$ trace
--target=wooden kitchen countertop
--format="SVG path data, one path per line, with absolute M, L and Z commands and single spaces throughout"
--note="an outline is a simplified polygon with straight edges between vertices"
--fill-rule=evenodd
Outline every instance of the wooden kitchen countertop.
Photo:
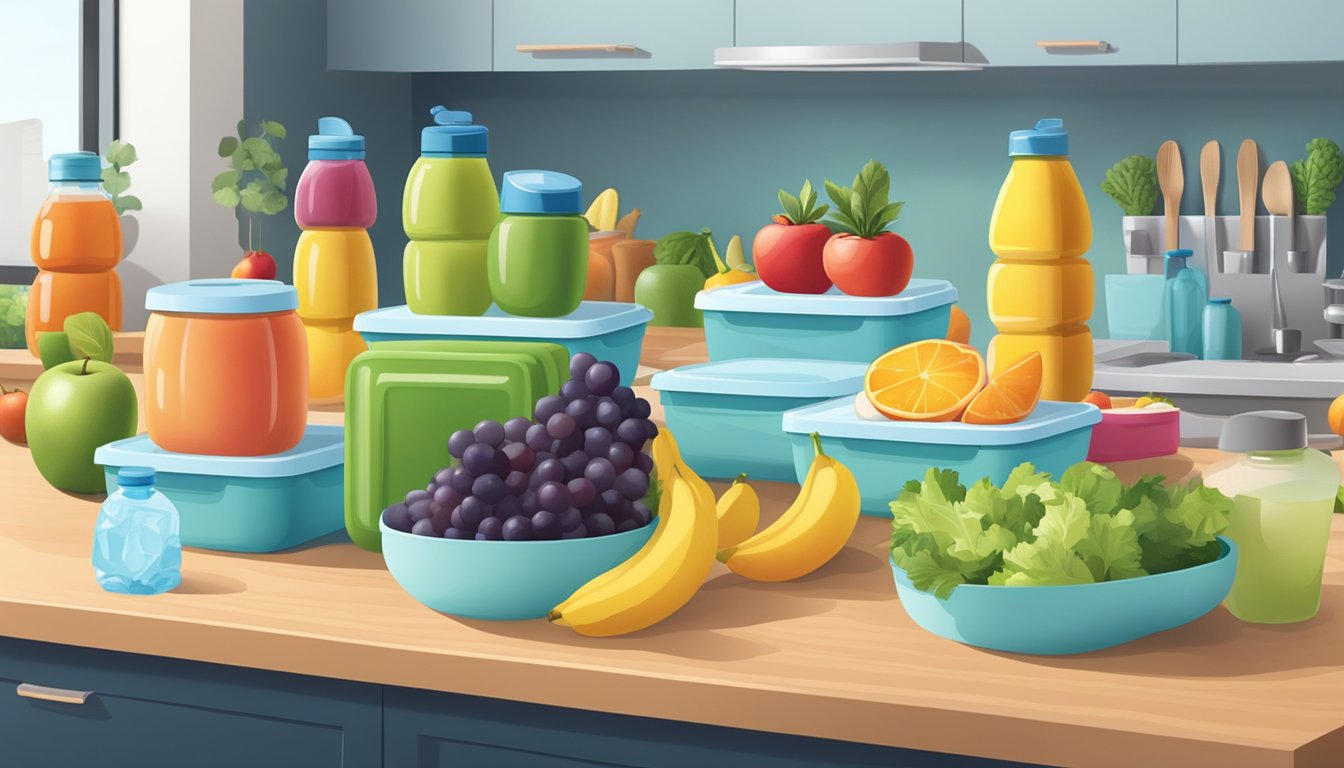
M 24 448 L 0 442 L 0 634 L 19 638 L 563 706 L 1047 764 L 1099 766 L 1338 766 L 1344 763 L 1344 515 L 1334 521 L 1321 613 L 1312 621 L 1280 628 L 1241 624 L 1221 608 L 1188 626 L 1110 650 L 1074 657 L 1037 658 L 982 651 L 938 638 L 913 625 L 897 603 L 886 558 L 887 522 L 865 517 L 847 548 L 829 566 L 795 583 L 752 584 L 717 566 L 704 588 L 681 612 L 651 629 L 624 638 L 588 639 L 541 621 L 498 623 L 452 619 L 423 608 L 395 585 L 378 556 L 345 543 L 326 543 L 275 555 L 246 555 L 187 550 L 181 588 L 157 597 L 112 596 L 97 588 L 88 559 L 98 500 L 59 493 L 42 482 Z M 639 383 L 657 369 L 704 360 L 704 343 L 698 330 L 650 329 Z M 1220 457 L 1215 450 L 1190 450 L 1171 458 L 1116 466 L 1127 478 L 1149 470 L 1184 477 Z M 796 486 L 760 483 L 766 516 L 778 514 L 796 491 Z M 314 421 L 340 421 L 339 412 L 314 413 Z

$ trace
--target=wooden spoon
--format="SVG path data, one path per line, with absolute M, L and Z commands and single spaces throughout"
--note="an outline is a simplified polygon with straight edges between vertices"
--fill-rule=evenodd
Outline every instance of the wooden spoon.
M 1214 272 L 1218 263 L 1218 256 L 1216 218 L 1216 200 L 1220 178 L 1221 162 L 1220 147 L 1216 139 L 1205 143 L 1200 155 L 1200 171 L 1204 204 L 1204 221 L 1206 268 L 1209 272 Z
M 1267 211 L 1272 215 L 1281 216 L 1288 216 L 1291 224 L 1293 213 L 1293 197 L 1294 193 L 1292 181 L 1287 165 L 1284 161 L 1276 161 L 1268 167 L 1263 181 L 1262 198 Z M 1286 319 L 1275 264 L 1276 255 L 1271 252 L 1271 275 L 1274 322 L 1273 329 L 1286 328 Z
M 1255 204 L 1259 170 L 1258 146 L 1253 139 L 1245 139 L 1239 149 L 1237 164 L 1237 173 L 1240 203 L 1240 250 L 1253 253 L 1255 246 Z
M 1178 146 L 1174 141 L 1168 140 L 1161 144 L 1157 153 L 1157 167 L 1159 187 L 1164 199 L 1165 223 L 1164 250 L 1173 250 L 1179 248 L 1179 214 L 1184 185 L 1183 169 Z

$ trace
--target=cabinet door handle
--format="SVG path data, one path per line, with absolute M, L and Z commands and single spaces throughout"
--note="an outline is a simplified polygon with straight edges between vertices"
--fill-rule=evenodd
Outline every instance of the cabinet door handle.
M 630 44 L 518 44 L 515 49 L 520 53 L 542 54 L 553 53 L 604 53 L 620 55 L 635 55 L 639 50 L 637 46 Z
M 22 683 L 17 686 L 17 695 L 26 698 L 60 703 L 80 705 L 85 704 L 87 700 L 95 692 L 91 691 L 81 691 L 41 686 L 26 683 Z
M 1037 41 L 1036 45 L 1044 50 L 1048 54 L 1058 55 L 1063 54 L 1084 55 L 1113 53 L 1116 49 L 1104 40 L 1077 40 L 1075 41 Z

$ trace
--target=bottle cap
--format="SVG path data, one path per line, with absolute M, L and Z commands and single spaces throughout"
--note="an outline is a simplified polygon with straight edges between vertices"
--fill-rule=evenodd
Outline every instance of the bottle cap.
M 117 484 L 122 487 L 152 487 L 156 481 L 156 473 L 154 468 L 138 466 L 128 466 L 117 469 Z
M 563 173 L 543 170 L 518 170 L 506 172 L 503 176 L 500 207 L 502 213 L 542 213 L 562 215 L 579 214 L 581 210 L 582 183 L 576 178 Z
M 1189 258 L 1193 256 L 1193 249 L 1175 249 L 1167 251 L 1164 255 L 1164 259 L 1185 258 Z
M 1228 297 L 1209 297 L 1209 303 L 1212 304 L 1229 305 L 1232 303 L 1232 299 Z
M 1232 416 L 1225 422 L 1221 430 L 1218 446 L 1219 450 L 1242 453 L 1264 451 L 1282 451 L 1303 449 L 1308 446 L 1307 422 L 1303 415 L 1295 412 L 1278 410 L 1264 410 L 1244 413 Z
M 54 154 L 49 161 L 49 181 L 54 182 L 68 181 L 75 182 L 101 182 L 102 162 L 100 156 L 96 153 L 82 151 L 69 153 Z
M 488 129 L 484 126 L 474 124 L 472 112 L 449 110 L 438 104 L 430 110 L 435 124 L 422 129 L 421 138 L 421 151 L 423 155 L 438 156 L 451 156 L 482 157 L 486 155 L 488 146 Z
M 1058 118 L 1046 118 L 1038 121 L 1034 129 L 1020 130 L 1011 132 L 1009 142 L 1009 155 L 1013 157 L 1018 156 L 1068 156 L 1068 135 L 1063 126 L 1063 120 Z
M 350 123 L 339 117 L 327 116 L 318 119 L 318 134 L 308 136 L 309 160 L 352 160 L 365 158 L 365 138 L 354 133 Z

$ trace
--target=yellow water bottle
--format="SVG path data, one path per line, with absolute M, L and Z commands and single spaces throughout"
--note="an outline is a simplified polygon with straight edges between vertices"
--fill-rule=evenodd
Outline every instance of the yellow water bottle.
M 988 272 L 987 291 L 989 317 L 999 332 L 988 347 L 993 376 L 1033 351 L 1040 352 L 1044 368 L 1042 398 L 1052 400 L 1079 401 L 1090 392 L 1093 372 L 1093 343 L 1088 324 L 1095 303 L 1092 265 L 1083 257 L 1092 239 L 1090 215 L 1085 197 L 1068 158 L 1068 137 L 1061 119 L 1041 119 L 1034 129 L 1011 132 L 1008 150 L 1013 163 L 998 196 L 990 222 L 989 245 L 997 259 Z

